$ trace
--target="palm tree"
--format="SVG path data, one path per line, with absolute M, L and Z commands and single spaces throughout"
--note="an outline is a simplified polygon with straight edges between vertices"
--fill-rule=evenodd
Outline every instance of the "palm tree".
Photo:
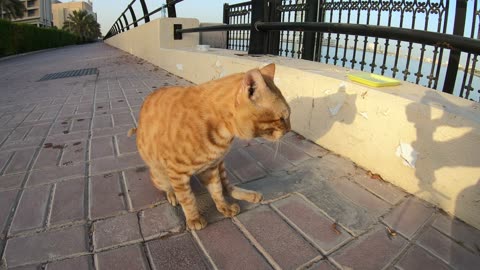
M 18 0 L 0 0 L 0 13 L 1 19 L 8 18 L 8 19 L 17 18 L 23 17 L 23 15 L 26 10 L 24 3 L 23 3 Z
M 82 11 L 73 11 L 68 17 L 66 21 L 64 22 L 63 29 L 71 32 L 79 36 L 82 42 L 92 41 L 101 36 L 100 26 L 97 22 L 93 16 L 83 9 Z

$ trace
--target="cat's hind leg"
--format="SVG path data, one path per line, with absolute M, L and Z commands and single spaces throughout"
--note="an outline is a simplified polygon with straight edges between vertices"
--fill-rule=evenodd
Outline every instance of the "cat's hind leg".
M 203 172 L 199 176 L 201 181 L 207 189 L 215 203 L 216 207 L 224 216 L 231 217 L 236 216 L 240 211 L 239 205 L 235 203 L 231 204 L 228 202 L 226 200 L 223 193 L 223 188 L 217 165 L 214 167 Z
M 172 206 L 176 206 L 178 203 L 174 192 L 167 175 L 162 168 L 150 167 L 150 177 L 153 184 L 156 188 L 160 190 L 165 192 L 168 201 Z
M 218 169 L 221 182 L 225 192 L 230 196 L 235 199 L 240 200 L 242 200 L 253 203 L 259 203 L 262 199 L 263 197 L 261 193 L 253 191 L 240 188 L 233 185 L 229 182 L 223 160 L 219 165 Z

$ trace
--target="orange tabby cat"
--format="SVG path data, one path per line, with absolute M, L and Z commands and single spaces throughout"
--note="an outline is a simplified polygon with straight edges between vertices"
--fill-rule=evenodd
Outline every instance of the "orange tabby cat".
M 198 211 L 195 198 L 190 185 L 190 177 L 195 173 L 206 187 L 220 212 L 224 215 L 230 217 L 237 215 L 240 210 L 238 204 L 227 202 L 223 192 L 236 199 L 257 203 L 263 198 L 260 193 L 235 187 L 228 182 L 223 159 L 229 149 L 234 137 L 247 140 L 257 137 L 262 137 L 272 141 L 277 140 L 290 130 L 290 109 L 280 91 L 274 84 L 275 64 L 270 64 L 261 69 L 255 69 L 191 87 L 169 87 L 157 90 L 146 98 L 141 109 L 137 129 L 131 129 L 128 136 L 137 133 L 137 145 L 140 155 L 149 167 L 152 182 L 159 189 L 166 192 L 168 201 L 174 206 L 179 202 L 185 214 L 188 228 L 199 231 L 208 224 Z

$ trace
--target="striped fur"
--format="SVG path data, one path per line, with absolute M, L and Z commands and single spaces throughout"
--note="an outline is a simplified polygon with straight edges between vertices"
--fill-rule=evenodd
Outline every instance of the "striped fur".
M 152 182 L 155 187 L 166 192 L 168 201 L 173 205 L 180 204 L 185 214 L 189 228 L 195 230 L 203 229 L 207 223 L 200 214 L 190 184 L 190 178 L 194 173 L 198 176 L 209 192 L 219 211 L 226 216 L 231 217 L 239 213 L 240 209 L 237 203 L 230 204 L 223 195 L 228 195 L 236 199 L 257 203 L 263 198 L 259 193 L 238 188 L 228 182 L 223 159 L 229 149 L 234 137 L 249 139 L 256 137 L 262 137 L 273 141 L 277 140 L 290 130 L 290 109 L 280 91 L 273 83 L 275 65 L 271 64 L 266 67 L 232 75 L 221 79 L 190 87 L 169 87 L 157 90 L 146 98 L 141 109 L 137 129 L 131 129 L 128 135 L 137 134 L 137 146 L 141 156 L 149 167 Z

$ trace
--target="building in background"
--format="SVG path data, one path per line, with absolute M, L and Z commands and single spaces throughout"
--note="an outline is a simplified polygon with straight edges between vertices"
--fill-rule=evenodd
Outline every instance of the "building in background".
M 64 23 L 67 19 L 69 15 L 74 11 L 78 11 L 85 10 L 90 14 L 94 16 L 95 20 L 97 20 L 97 15 L 93 11 L 93 3 L 89 0 L 87 1 L 69 2 L 63 3 L 59 1 L 55 1 L 52 5 L 53 19 L 53 23 L 57 28 L 61 29 Z
M 52 0 L 19 0 L 25 4 L 26 10 L 23 17 L 12 20 L 18 22 L 32 24 L 36 25 L 40 27 L 50 27 L 53 25 L 52 20 Z

